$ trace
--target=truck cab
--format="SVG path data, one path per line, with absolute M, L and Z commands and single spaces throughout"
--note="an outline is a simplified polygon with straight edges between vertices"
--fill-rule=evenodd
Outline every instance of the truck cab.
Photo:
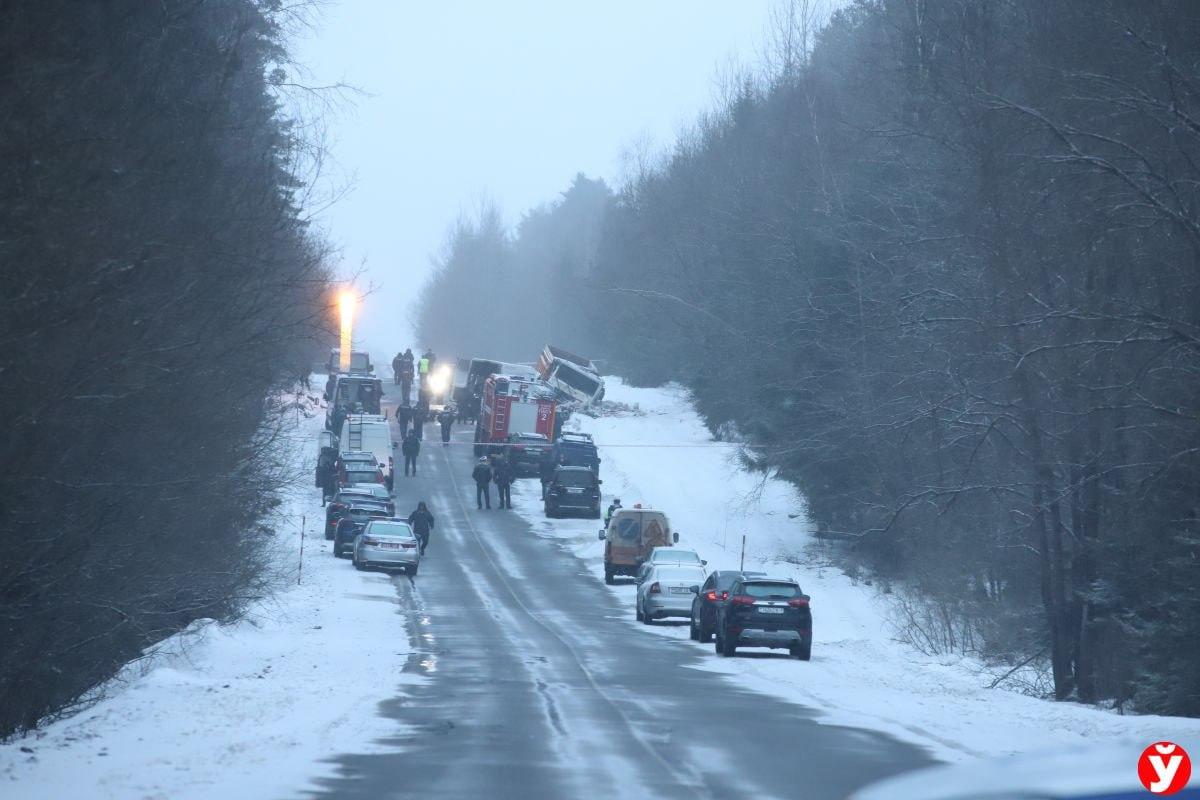
M 600 530 L 599 538 L 605 541 L 604 561 L 605 583 L 611 585 L 617 575 L 636 576 L 640 568 L 655 547 L 668 547 L 678 540 L 678 535 L 672 533 L 667 516 L 663 512 L 637 505 L 630 508 L 623 508 L 615 511 L 606 528 Z
M 485 455 L 492 449 L 492 445 L 507 445 L 510 433 L 537 433 L 549 438 L 553 436 L 557 405 L 552 392 L 538 380 L 515 376 L 491 375 L 485 380 L 477 425 L 475 431 L 475 455 L 480 456 Z

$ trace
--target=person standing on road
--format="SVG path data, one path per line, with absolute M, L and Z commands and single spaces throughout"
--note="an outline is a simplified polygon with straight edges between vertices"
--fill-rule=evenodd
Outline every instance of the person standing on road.
M 492 479 L 492 469 L 489 464 L 487 457 L 481 457 L 477 463 L 472 473 L 472 477 L 476 484 L 477 492 L 477 505 L 479 509 L 483 509 L 486 502 L 486 508 L 490 510 L 490 483 Z
M 400 378 L 402 401 L 407 405 L 410 401 L 411 391 L 414 374 L 414 358 L 411 349 L 407 349 L 400 357 Z
M 619 498 L 614 498 L 607 510 L 604 519 L 604 523 L 606 527 L 608 526 L 614 513 L 619 509 L 623 507 Z
M 456 417 L 456 413 L 452 406 L 448 406 L 438 415 L 437 419 L 441 427 L 441 438 L 444 447 L 449 445 L 451 433 L 451 429 Z
M 431 532 L 435 525 L 435 519 L 424 501 L 420 501 L 417 507 L 408 517 L 408 521 L 420 543 L 420 552 L 423 557 L 428 544 Z
M 541 491 L 542 499 L 545 499 L 547 487 L 553 479 L 555 470 L 557 465 L 551 449 L 547 447 L 543 451 L 539 460 L 539 475 L 541 483 Z
M 404 458 L 404 464 L 405 476 L 409 476 L 411 466 L 411 474 L 416 477 L 417 471 L 417 465 L 416 461 L 420 451 L 421 441 L 414 430 L 408 434 L 404 440 L 401 447 Z
M 507 457 L 502 455 L 496 460 L 493 470 L 493 479 L 498 489 L 499 503 L 499 508 L 511 510 L 511 485 L 515 479 L 515 472 Z
M 401 381 L 402 355 L 398 352 L 392 361 L 393 376 L 394 380 L 394 385 L 400 385 Z
M 407 437 L 409 427 L 413 418 L 413 409 L 408 404 L 407 399 L 397 409 L 396 414 L 396 418 L 400 428 L 400 436 L 402 440 Z
M 428 411 L 428 407 L 418 403 L 417 407 L 413 409 L 412 416 L 413 431 L 418 440 L 423 440 L 423 431 L 424 425 L 427 419 Z

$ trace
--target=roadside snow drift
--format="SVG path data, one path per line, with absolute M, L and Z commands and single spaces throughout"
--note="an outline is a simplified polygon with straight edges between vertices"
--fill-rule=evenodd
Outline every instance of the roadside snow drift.
M 618 410 L 600 418 L 577 416 L 570 425 L 593 435 L 600 450 L 605 507 L 614 495 L 628 508 L 638 501 L 667 512 L 683 546 L 697 550 L 711 569 L 738 569 L 743 533 L 746 537 L 745 567 L 794 578 L 812 598 L 814 637 L 811 663 L 791 660 L 784 651 L 747 648 L 732 660 L 716 656 L 713 645 L 691 642 L 686 621 L 668 621 L 645 627 L 634 620 L 634 584 L 610 587 L 627 604 L 631 635 L 658 635 L 667 646 L 695 648 L 707 655 L 703 668 L 727 674 L 741 686 L 759 690 L 825 713 L 830 722 L 879 730 L 927 747 L 936 757 L 951 761 L 1122 739 L 1147 744 L 1169 738 L 1193 752 L 1200 750 L 1200 719 L 1125 715 L 1070 703 L 1058 703 L 986 686 L 994 679 L 981 662 L 957 656 L 927 657 L 895 641 L 888 623 L 888 600 L 871 587 L 853 581 L 827 559 L 805 516 L 803 499 L 788 483 L 744 470 L 738 458 L 738 445 L 714 441 L 682 388 L 636 389 L 608 376 L 605 399 Z M 536 481 L 520 481 L 513 502 L 541 535 L 564 539 L 598 580 L 603 580 L 603 543 L 596 538 L 601 524 L 594 520 L 545 520 Z
M 254 607 L 243 621 L 227 626 L 203 622 L 163 642 L 101 689 L 101 701 L 81 712 L 0 747 L 0 795 L 8 800 L 59 798 L 266 798 L 295 794 L 332 769 L 324 760 L 339 753 L 378 751 L 379 741 L 399 732 L 395 723 L 375 713 L 378 702 L 395 696 L 409 647 L 395 589 L 384 574 L 356 572 L 345 560 L 333 558 L 323 534 L 324 513 L 311 479 L 317 432 L 322 429 L 323 413 L 316 403 L 302 395 L 286 445 L 300 477 L 275 527 L 280 571 L 291 578 L 271 602 Z M 305 531 L 302 583 L 296 585 L 302 518 Z

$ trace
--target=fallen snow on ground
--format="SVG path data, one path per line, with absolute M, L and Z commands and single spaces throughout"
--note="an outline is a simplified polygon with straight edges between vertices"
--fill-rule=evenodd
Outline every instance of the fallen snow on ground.
M 198 622 L 188 631 L 168 639 L 103 687 L 104 699 L 83 711 L 0 747 L 0 795 L 8 800 L 59 798 L 265 798 L 295 794 L 334 770 L 326 758 L 345 752 L 379 752 L 381 739 L 401 733 L 396 723 L 376 714 L 377 704 L 396 695 L 409 646 L 395 588 L 384 574 L 356 572 L 345 559 L 334 559 L 322 531 L 324 514 L 311 479 L 317 432 L 322 429 L 323 411 L 308 402 L 310 418 L 297 413 L 286 444 L 302 478 L 288 498 L 277 526 L 279 562 L 291 579 L 270 602 L 255 606 L 245 620 L 231 625 Z M 305 530 L 302 581 L 296 585 L 302 517 Z
M 937 757 L 949 761 L 1035 751 L 1048 747 L 1128 740 L 1147 744 L 1169 738 L 1195 753 L 1200 747 L 1200 720 L 1151 716 L 1128 716 L 1076 704 L 1051 702 L 988 686 L 993 678 L 981 663 L 967 657 L 927 657 L 895 641 L 887 620 L 887 599 L 870 587 L 852 580 L 825 559 L 804 515 L 804 500 L 785 482 L 746 471 L 739 462 L 737 445 L 714 441 L 681 388 L 637 389 L 606 377 L 606 400 L 625 410 L 616 416 L 576 417 L 570 426 L 593 434 L 601 452 L 605 500 L 620 496 L 626 508 L 638 501 L 665 511 L 681 537 L 680 546 L 698 550 L 710 570 L 738 568 L 743 532 L 746 536 L 745 568 L 794 577 L 812 598 L 815 636 L 811 663 L 788 659 L 786 651 L 751 648 L 732 660 L 716 656 L 713 645 L 691 642 L 686 622 L 672 620 L 647 626 L 635 622 L 633 583 L 609 587 L 627 605 L 630 635 L 659 635 L 667 646 L 690 647 L 707 654 L 703 668 L 727 674 L 739 684 L 824 712 L 829 722 L 879 730 L 926 747 Z M 514 494 L 514 506 L 531 520 L 539 534 L 564 540 L 588 565 L 596 579 L 603 580 L 603 544 L 596 536 L 601 524 L 594 520 L 545 520 L 536 481 L 520 481 Z

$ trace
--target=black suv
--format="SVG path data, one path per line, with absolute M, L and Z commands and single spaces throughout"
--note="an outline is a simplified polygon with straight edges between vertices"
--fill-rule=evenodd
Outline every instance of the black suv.
M 808 598 L 794 581 L 785 578 L 749 577 L 735 579 L 730 587 L 728 596 L 719 601 L 714 629 L 716 635 L 715 646 L 717 653 L 727 657 L 735 655 L 738 646 L 754 646 L 789 649 L 792 656 L 802 660 L 809 660 L 812 640 L 812 620 Z
M 539 474 L 540 463 L 544 453 L 552 447 L 546 435 L 534 433 L 513 433 L 508 436 L 508 459 L 516 474 L 521 477 L 535 476 Z
M 736 580 L 746 577 L 765 577 L 765 573 L 733 570 L 713 571 L 703 584 L 695 588 L 697 593 L 692 602 L 690 629 L 690 637 L 694 640 L 704 643 L 711 641 L 716 623 L 717 611 L 722 601 L 728 598 L 730 589 Z
M 586 467 L 598 475 L 601 461 L 598 452 L 591 435 L 584 433 L 564 433 L 559 436 L 554 445 L 552 454 L 555 464 Z
M 395 508 L 394 503 L 391 499 L 386 500 L 371 493 L 369 489 L 362 489 L 343 487 L 334 496 L 326 508 L 325 539 L 332 540 L 339 520 L 343 517 L 352 505 L 357 507 L 364 508 L 375 506 L 384 511 L 390 516 L 394 515 Z
M 544 512 L 547 517 L 557 517 L 566 512 L 582 512 L 593 518 L 599 519 L 601 515 L 600 503 L 601 499 L 600 483 L 602 483 L 590 469 L 580 466 L 560 466 L 555 469 L 554 476 L 547 485 L 544 502 Z

